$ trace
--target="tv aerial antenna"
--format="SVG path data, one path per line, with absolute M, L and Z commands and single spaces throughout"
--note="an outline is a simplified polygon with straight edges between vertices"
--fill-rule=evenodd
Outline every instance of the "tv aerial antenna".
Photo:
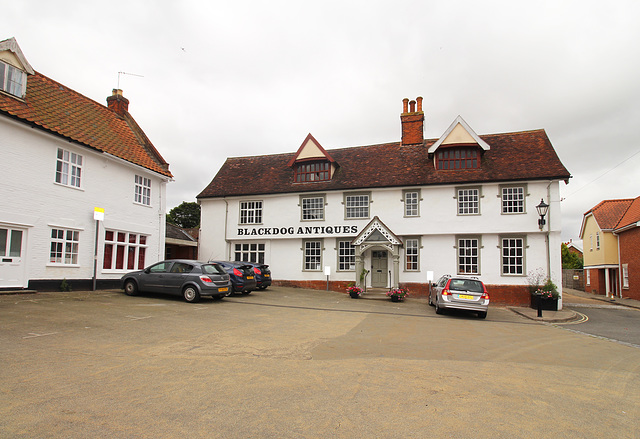
M 120 71 L 118 74 L 117 88 L 120 89 L 120 79 L 121 75 L 135 76 L 138 77 L 145 77 L 142 75 Z

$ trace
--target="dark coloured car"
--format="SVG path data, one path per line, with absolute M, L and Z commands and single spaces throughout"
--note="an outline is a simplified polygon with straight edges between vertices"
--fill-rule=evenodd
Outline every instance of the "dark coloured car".
M 220 299 L 230 294 L 232 290 L 232 286 L 229 275 L 222 266 L 214 263 L 205 263 L 192 260 L 165 260 L 152 265 L 143 270 L 127 273 L 121 279 L 122 284 L 125 294 L 132 296 L 140 292 L 159 293 L 177 295 L 182 295 L 187 302 L 196 302 L 203 296 L 209 296 Z
M 268 265 L 260 263 L 242 261 L 244 262 L 236 262 L 236 263 L 249 265 L 252 266 L 254 273 L 256 279 L 257 289 L 263 290 L 272 285 L 271 272 Z
M 472 311 L 476 312 L 480 318 L 486 318 L 489 302 L 489 295 L 483 282 L 474 277 L 445 275 L 432 285 L 429 297 L 429 305 L 435 306 L 436 313 L 441 314 L 448 309 L 455 309 Z
M 248 294 L 252 291 L 257 289 L 257 283 L 252 266 L 242 262 L 216 261 L 209 261 L 212 263 L 220 264 L 229 275 L 231 280 L 233 293 L 237 293 Z

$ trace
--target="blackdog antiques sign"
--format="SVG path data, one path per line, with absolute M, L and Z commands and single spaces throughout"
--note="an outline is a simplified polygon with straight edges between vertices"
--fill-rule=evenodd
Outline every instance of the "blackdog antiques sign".
M 243 228 L 238 228 L 237 236 L 305 236 L 328 235 L 356 235 L 358 232 L 358 227 L 355 225 L 339 225 L 337 226 L 317 226 L 293 227 L 279 227 Z

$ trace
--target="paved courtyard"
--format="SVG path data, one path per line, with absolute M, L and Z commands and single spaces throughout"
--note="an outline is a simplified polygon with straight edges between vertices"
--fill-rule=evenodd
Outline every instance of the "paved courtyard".
M 527 319 L 505 308 L 491 307 L 486 321 L 471 314 L 437 315 L 424 299 L 410 298 L 401 304 L 382 299 L 351 299 L 345 294 L 332 292 L 276 287 L 246 295 L 188 305 L 179 298 L 158 296 L 128 297 L 118 291 L 51 293 L 0 296 L 0 353 L 0 438 L 102 437 L 131 438 L 219 437 L 224 438 L 504 438 L 589 437 L 634 438 L 640 436 L 640 350 Z

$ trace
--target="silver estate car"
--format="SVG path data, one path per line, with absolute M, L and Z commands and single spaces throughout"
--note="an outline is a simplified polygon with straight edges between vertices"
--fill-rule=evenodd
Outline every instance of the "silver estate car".
M 127 273 L 121 279 L 122 288 L 127 295 L 135 295 L 139 292 L 160 293 L 182 295 L 187 302 L 197 302 L 203 296 L 211 296 L 220 299 L 230 294 L 232 287 L 229 274 L 217 263 L 205 263 L 192 260 L 165 260 L 152 265 L 143 270 Z
M 483 282 L 474 277 L 445 275 L 432 285 L 429 297 L 429 305 L 434 306 L 437 314 L 441 314 L 448 309 L 456 309 L 472 311 L 476 312 L 479 318 L 486 318 L 489 302 L 489 295 Z

